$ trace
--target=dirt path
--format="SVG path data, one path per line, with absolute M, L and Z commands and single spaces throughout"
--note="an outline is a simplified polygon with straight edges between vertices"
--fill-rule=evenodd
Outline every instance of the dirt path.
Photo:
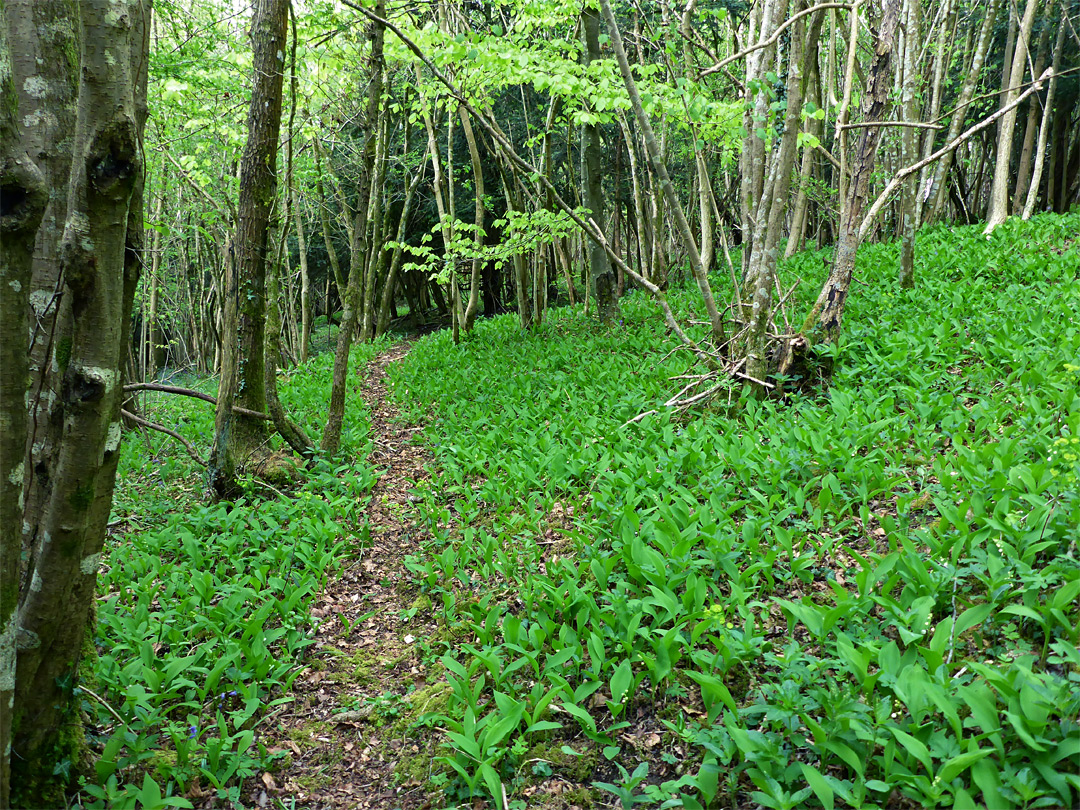
M 420 779 L 394 775 L 395 767 L 403 760 L 411 760 L 416 768 L 435 756 L 435 740 L 420 743 L 405 736 L 406 720 L 423 708 L 413 705 L 428 683 L 416 642 L 433 634 L 429 609 L 417 604 L 417 593 L 403 564 L 423 538 L 415 523 L 411 492 L 414 481 L 427 477 L 424 466 L 430 455 L 411 441 L 420 428 L 403 426 L 389 394 L 386 367 L 407 355 L 409 344 L 398 343 L 356 372 L 364 376 L 361 395 L 371 415 L 371 435 L 375 448 L 368 461 L 381 472 L 369 508 L 370 544 L 357 542 L 347 550 L 350 560 L 317 600 L 312 614 L 320 621 L 306 671 L 293 684 L 294 701 L 268 727 L 263 743 L 287 756 L 286 767 L 262 777 L 254 798 L 257 806 L 327 810 L 331 808 L 418 808 L 426 805 Z

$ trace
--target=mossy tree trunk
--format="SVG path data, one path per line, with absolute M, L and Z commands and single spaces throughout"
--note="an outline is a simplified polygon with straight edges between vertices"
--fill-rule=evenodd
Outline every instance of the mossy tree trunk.
M 284 66 L 289 0 L 257 0 L 252 21 L 253 81 L 248 118 L 248 137 L 241 160 L 237 231 L 232 244 L 232 260 L 227 263 L 224 295 L 223 358 L 215 420 L 215 441 L 211 459 L 211 486 L 217 497 L 230 497 L 235 491 L 237 469 L 266 455 L 270 436 L 266 421 L 234 412 L 235 406 L 263 414 L 267 409 L 264 358 L 266 306 L 265 297 L 269 220 L 276 193 L 276 166 L 282 106 Z
M 28 418 L 25 397 L 29 381 L 28 344 L 29 326 L 28 309 L 35 236 L 44 213 L 48 195 L 44 176 L 29 156 L 18 131 L 19 98 L 16 94 L 6 20 L 0 17 L 0 195 L 0 306 L 0 809 L 10 807 L 10 757 L 12 738 L 12 704 L 15 689 L 17 621 L 25 472 L 24 455 Z
M 84 1 L 71 10 L 57 3 L 58 19 L 37 22 L 36 36 L 12 41 L 13 47 L 40 47 L 48 37 L 60 36 L 73 45 L 75 29 L 81 33 L 78 50 L 66 55 L 78 81 L 67 197 L 53 296 L 60 301 L 52 320 L 49 359 L 31 378 L 31 392 L 44 389 L 40 369 L 52 365 L 60 389 L 45 420 L 38 408 L 31 412 L 34 433 L 29 445 L 33 454 L 39 441 L 55 450 L 34 459 L 30 468 L 38 482 L 22 513 L 27 559 L 18 606 L 18 638 L 13 719 L 12 782 L 21 792 L 12 802 L 22 806 L 48 806 L 58 803 L 54 788 L 64 761 L 77 755 L 78 711 L 73 692 L 94 596 L 97 569 L 111 506 L 121 431 L 122 364 L 130 334 L 128 318 L 142 256 L 142 127 L 144 123 L 149 4 L 139 0 L 118 0 L 110 5 Z M 28 3 L 15 13 L 24 22 L 34 19 L 39 10 Z M 34 76 L 36 61 L 21 63 Z M 37 93 L 40 100 L 53 102 L 46 93 Z M 38 312 L 31 289 L 31 312 Z M 48 303 L 40 311 L 50 315 Z

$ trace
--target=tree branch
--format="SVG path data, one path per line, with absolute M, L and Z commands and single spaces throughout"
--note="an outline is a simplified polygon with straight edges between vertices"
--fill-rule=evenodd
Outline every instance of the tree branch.
M 718 62 L 700 73 L 698 77 L 704 77 L 720 71 L 729 64 L 738 60 L 753 52 L 767 47 L 776 42 L 784 31 L 799 19 L 816 11 L 833 8 L 853 10 L 860 6 L 864 0 L 858 0 L 854 5 L 845 3 L 829 2 L 816 5 L 806 9 L 794 15 L 776 29 L 770 38 L 764 41 L 743 49 L 737 53 Z
M 178 433 L 162 425 L 152 422 L 126 410 L 121 409 L 121 415 L 126 418 L 144 427 L 167 435 L 181 443 L 194 461 L 206 468 L 207 463 L 197 452 L 193 445 L 186 439 Z
M 192 389 L 156 383 L 132 383 L 124 386 L 124 392 L 128 392 L 144 390 L 168 393 L 196 398 L 216 406 L 217 400 L 214 396 Z M 240 407 L 234 406 L 232 410 L 237 413 L 256 419 L 269 421 L 271 417 L 266 414 Z
M 993 114 L 970 128 L 951 142 L 922 160 L 898 171 L 868 210 L 860 225 L 859 238 L 863 239 L 869 231 L 873 219 L 891 195 L 902 183 L 905 178 L 919 171 L 925 166 L 937 160 L 1004 115 L 1024 101 L 1031 94 L 1041 89 L 1042 83 L 1053 75 L 1053 68 L 1049 68 L 1010 104 L 1003 107 Z

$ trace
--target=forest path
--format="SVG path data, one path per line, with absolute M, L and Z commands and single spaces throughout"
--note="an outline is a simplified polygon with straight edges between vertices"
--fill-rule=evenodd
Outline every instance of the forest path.
M 431 454 L 411 441 L 421 427 L 403 425 L 390 395 L 386 367 L 407 355 L 410 345 L 402 341 L 353 372 L 362 375 L 361 396 L 370 414 L 373 450 L 367 461 L 380 470 L 367 513 L 370 541 L 351 537 L 342 571 L 317 598 L 312 614 L 320 621 L 306 669 L 292 687 L 293 702 L 286 704 L 262 740 L 269 748 L 289 753 L 288 764 L 276 773 L 263 775 L 252 797 L 258 807 L 327 809 L 346 808 L 417 808 L 426 805 L 420 779 L 394 777 L 395 766 L 403 757 L 429 763 L 437 741 L 425 740 L 425 750 L 403 735 L 409 724 L 403 718 L 421 713 L 424 707 L 410 705 L 408 695 L 421 697 L 428 680 L 415 641 L 435 634 L 429 608 L 414 609 L 418 594 L 404 565 L 405 558 L 416 551 L 424 532 L 416 523 L 412 492 L 414 482 L 428 476 L 424 466 Z

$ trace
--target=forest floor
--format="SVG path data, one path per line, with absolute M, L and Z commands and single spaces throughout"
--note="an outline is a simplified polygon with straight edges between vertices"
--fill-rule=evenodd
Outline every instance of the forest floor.
M 110 551 L 99 575 L 97 697 L 84 703 L 95 764 L 76 806 L 90 810 L 183 807 L 573 810 L 615 807 L 768 807 L 1075 806 L 1080 706 L 1080 564 L 1080 332 L 1074 327 L 1080 265 L 1067 248 L 1080 228 L 1076 216 L 1007 223 L 987 241 L 975 227 L 920 231 L 920 289 L 895 289 L 896 245 L 867 245 L 832 388 L 792 403 L 747 401 L 684 415 L 651 411 L 689 371 L 648 299 L 625 295 L 619 325 L 601 326 L 572 308 L 552 310 L 540 327 L 523 333 L 513 315 L 482 320 L 459 345 L 444 331 L 410 342 L 365 344 L 354 349 L 342 453 L 314 460 L 294 489 L 270 492 L 253 479 L 236 503 L 202 503 L 201 472 L 183 452 L 155 436 L 125 442 Z M 281 375 L 282 403 L 315 436 L 323 420 L 333 358 L 325 353 Z M 214 412 L 195 400 L 149 399 L 146 413 L 209 446 Z M 807 250 L 783 265 L 784 285 L 822 273 L 828 254 Z M 694 290 L 674 288 L 671 306 L 691 320 L 700 304 Z
M 403 712 L 401 692 L 410 684 L 421 695 L 429 676 L 413 642 L 417 637 L 430 635 L 435 629 L 427 610 L 419 612 L 403 559 L 418 550 L 421 530 L 415 521 L 412 490 L 415 482 L 425 477 L 430 453 L 412 440 L 420 428 L 403 423 L 388 390 L 386 366 L 401 360 L 409 350 L 409 343 L 399 342 L 354 372 L 364 378 L 359 391 L 371 418 L 370 435 L 375 447 L 367 462 L 379 470 L 368 513 L 370 541 L 352 546 L 340 577 L 331 580 L 316 601 L 312 612 L 319 623 L 308 668 L 294 684 L 295 701 L 289 704 L 264 743 L 290 752 L 289 765 L 277 774 L 265 776 L 254 797 L 258 806 L 265 806 L 269 796 L 291 797 L 300 806 L 315 808 L 417 808 L 426 803 L 421 780 L 395 778 L 395 766 L 405 757 L 434 756 L 434 752 L 421 752 L 416 742 L 404 739 L 397 719 Z

